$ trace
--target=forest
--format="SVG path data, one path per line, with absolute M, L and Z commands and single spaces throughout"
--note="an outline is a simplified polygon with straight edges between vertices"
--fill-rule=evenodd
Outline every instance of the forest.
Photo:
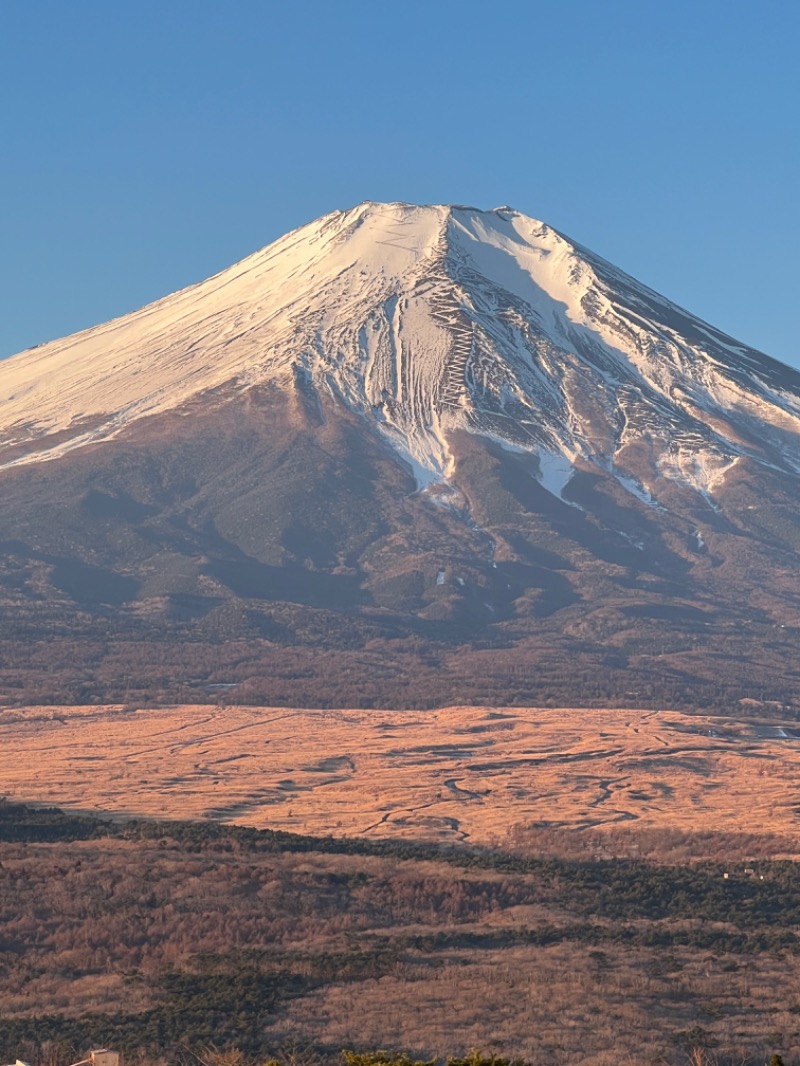
M 625 1058 L 675 1064 L 800 1059 L 800 879 L 796 864 L 763 857 L 741 860 L 750 841 L 705 839 L 700 860 L 685 843 L 667 835 L 661 855 L 654 835 L 644 858 L 602 858 L 536 833 L 503 849 L 311 837 L 204 822 L 110 821 L 5 801 L 0 805 L 0 1055 L 59 1066 L 76 1061 L 93 1045 L 122 1050 L 126 1061 L 241 1066 L 274 1060 L 292 1065 L 341 1062 L 342 1048 L 357 1057 L 388 1047 L 387 1057 L 418 1061 L 474 1058 L 547 1064 L 575 1059 L 600 1066 Z

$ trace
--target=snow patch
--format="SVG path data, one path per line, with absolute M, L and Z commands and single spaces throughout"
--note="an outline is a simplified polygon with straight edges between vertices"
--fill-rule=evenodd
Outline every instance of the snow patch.
M 446 480 L 444 468 L 436 463 L 430 454 L 426 454 L 418 449 L 412 452 L 405 441 L 395 432 L 388 432 L 384 430 L 384 434 L 392 447 L 411 469 L 416 485 L 417 491 L 423 491 L 437 485 Z
M 612 472 L 621 486 L 627 491 L 649 507 L 658 510 L 665 510 L 662 506 L 640 482 L 631 476 L 623 474 L 615 468 Z
M 741 460 L 741 456 L 726 456 L 711 448 L 701 449 L 679 446 L 661 457 L 659 469 L 664 476 L 683 483 L 703 496 L 712 508 L 718 511 L 718 506 L 713 499 L 714 490 L 722 484 L 727 475 Z
M 573 502 L 564 498 L 563 493 L 574 473 L 574 467 L 569 458 L 563 454 L 539 450 L 536 454 L 538 459 L 540 472 L 540 482 L 546 490 L 563 502 L 571 506 L 578 507 Z

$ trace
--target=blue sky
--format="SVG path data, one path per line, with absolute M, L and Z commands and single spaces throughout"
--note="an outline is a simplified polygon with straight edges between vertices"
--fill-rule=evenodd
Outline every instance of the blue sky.
M 589 0 L 367 3 L 360 0 L 228 0 L 2 0 L 0 18 L 0 356 L 96 324 L 207 276 L 308 220 L 366 199 L 465 203 L 487 208 L 506 203 L 555 226 L 682 305 L 749 344 L 800 367 L 797 319 L 800 163 L 800 9 L 787 1 L 663 3 Z

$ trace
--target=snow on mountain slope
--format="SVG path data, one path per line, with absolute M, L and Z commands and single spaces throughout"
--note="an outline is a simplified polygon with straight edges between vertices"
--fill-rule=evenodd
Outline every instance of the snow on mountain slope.
M 110 439 L 141 417 L 176 409 L 201 394 L 212 404 L 217 391 L 264 385 L 325 391 L 367 418 L 412 466 L 420 486 L 450 477 L 454 465 L 448 436 L 455 428 L 475 432 L 538 456 L 543 485 L 561 498 L 575 463 L 608 471 L 643 502 L 655 504 L 663 479 L 684 484 L 709 497 L 743 455 L 790 473 L 800 472 L 800 376 L 706 325 L 559 233 L 507 207 L 485 213 L 471 208 L 367 203 L 308 224 L 201 284 L 183 290 L 123 318 L 23 353 L 0 367 L 0 467 L 54 458 L 84 444 Z

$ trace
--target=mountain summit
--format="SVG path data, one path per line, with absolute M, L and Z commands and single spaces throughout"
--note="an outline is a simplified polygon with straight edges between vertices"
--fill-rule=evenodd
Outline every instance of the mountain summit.
M 617 474 L 632 491 L 657 496 L 658 478 L 677 480 L 707 494 L 743 454 L 781 469 L 800 470 L 800 376 L 743 346 L 673 305 L 550 227 L 506 207 L 487 212 L 464 207 L 366 203 L 303 227 L 212 278 L 103 326 L 22 354 L 4 366 L 0 396 L 0 423 L 6 449 L 25 444 L 24 453 L 5 464 L 54 457 L 80 445 L 113 437 L 138 418 L 173 410 L 197 396 L 273 383 L 290 390 L 302 384 L 335 397 L 373 422 L 413 467 L 421 484 L 447 479 L 454 462 L 447 435 L 456 428 L 481 433 L 538 456 L 544 477 L 564 477 L 577 460 Z
M 252 642 L 248 668 L 196 669 L 191 680 L 166 670 L 159 691 L 230 683 L 239 697 L 277 702 L 395 702 L 409 697 L 409 657 L 424 648 L 445 699 L 533 702 L 543 694 L 568 702 L 619 698 L 627 690 L 663 699 L 684 684 L 715 685 L 721 662 L 736 662 L 742 691 L 774 682 L 775 651 L 797 622 L 798 478 L 800 471 L 800 375 L 702 322 L 555 230 L 512 209 L 366 203 L 306 225 L 214 277 L 112 322 L 20 354 L 4 363 L 0 380 L 0 485 L 7 504 L 0 528 L 5 547 L 0 583 L 9 622 L 36 610 L 72 634 L 85 629 L 86 685 L 119 695 L 99 649 L 99 629 L 114 632 L 122 661 L 147 631 L 163 649 L 234 638 Z M 331 655 L 351 680 L 323 698 L 319 677 Z M 318 680 L 294 689 L 281 674 L 288 651 Z M 362 658 L 369 645 L 391 675 L 382 687 Z M 584 693 L 565 664 L 582 663 Z M 500 647 L 487 674 L 481 649 Z

